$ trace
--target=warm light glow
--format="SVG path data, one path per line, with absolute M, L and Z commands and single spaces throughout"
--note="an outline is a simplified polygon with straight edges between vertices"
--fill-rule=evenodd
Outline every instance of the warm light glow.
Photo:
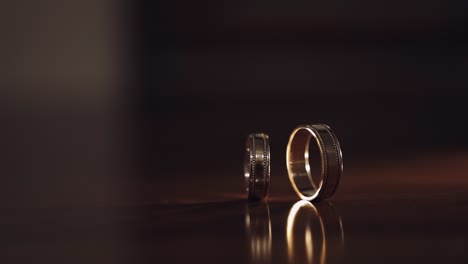
M 308 263 L 312 263 L 313 259 L 313 246 L 312 232 L 309 224 L 306 226 L 305 235 L 305 241 L 307 257 L 307 261 Z
M 314 263 L 314 250 L 316 247 L 320 247 L 320 263 L 325 263 L 326 247 L 326 242 L 324 226 L 321 218 L 317 210 L 313 204 L 307 201 L 301 200 L 293 205 L 290 210 L 287 221 L 287 231 L 288 259 L 290 263 L 295 263 L 294 258 L 297 253 L 304 253 L 308 263 Z M 304 229 L 304 236 L 294 236 L 294 229 L 298 224 L 305 224 Z M 298 223 L 299 213 L 301 210 L 312 218 L 307 218 L 307 222 Z M 309 220 L 318 220 L 320 225 L 320 230 L 314 230 L 312 224 Z M 301 249 L 304 248 L 305 252 L 294 252 L 298 249 Z M 297 242 L 304 243 L 304 247 L 296 245 Z M 323 240 L 316 240 L 321 236 Z
M 250 227 L 250 216 L 247 214 L 246 213 L 245 220 L 245 225 L 248 230 Z

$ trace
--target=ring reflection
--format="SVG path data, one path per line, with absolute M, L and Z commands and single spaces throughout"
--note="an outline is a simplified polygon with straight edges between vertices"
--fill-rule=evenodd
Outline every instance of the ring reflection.
M 268 204 L 265 202 L 258 202 L 260 203 L 248 204 L 246 208 L 245 223 L 247 234 L 247 238 L 249 242 L 249 254 L 252 263 L 270 263 L 271 259 L 272 237 L 270 216 Z
M 287 222 L 286 234 L 288 254 L 288 259 L 290 263 L 337 263 L 341 262 L 343 258 L 344 236 L 341 219 L 334 209 L 332 204 L 328 202 L 322 202 L 315 205 L 307 201 L 302 200 L 294 204 L 291 208 L 288 215 Z

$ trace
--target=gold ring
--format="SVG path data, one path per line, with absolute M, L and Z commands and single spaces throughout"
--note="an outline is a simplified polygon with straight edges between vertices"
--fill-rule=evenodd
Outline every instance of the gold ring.
M 291 135 L 287 147 L 286 159 L 289 178 L 295 191 L 301 199 L 310 201 L 315 199 L 320 200 L 331 198 L 335 193 L 339 184 L 343 170 L 342 153 L 338 140 L 330 127 L 324 124 L 316 124 L 312 125 L 302 125 L 296 128 Z M 320 169 L 310 165 L 315 162 Z

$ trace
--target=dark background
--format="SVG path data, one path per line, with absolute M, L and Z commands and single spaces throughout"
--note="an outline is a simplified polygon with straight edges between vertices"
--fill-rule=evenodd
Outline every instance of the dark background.
M 289 1 L 139 1 L 135 6 L 136 43 L 137 79 L 141 81 L 141 88 L 136 93 L 136 108 L 144 120 L 142 147 L 146 156 L 149 178 L 164 170 L 168 176 L 159 177 L 161 182 L 167 182 L 171 174 L 183 174 L 185 178 L 209 178 L 211 174 L 241 171 L 244 137 L 250 132 L 264 132 L 270 134 L 272 143 L 273 173 L 281 177 L 285 174 L 285 147 L 290 133 L 297 125 L 306 123 L 327 123 L 336 131 L 342 145 L 346 167 L 357 161 L 371 162 L 392 158 L 409 159 L 425 154 L 466 150 L 467 121 L 464 90 L 468 83 L 467 76 L 468 63 L 467 4 L 462 1 L 350 1 L 345 2 Z
M 229 240 L 245 228 L 230 221 L 243 217 L 245 199 L 242 168 L 245 136 L 253 132 L 269 133 L 271 139 L 272 165 L 270 203 L 282 220 L 289 210 L 289 202 L 298 200 L 288 181 L 285 163 L 285 150 L 290 132 L 299 124 L 326 123 L 332 127 L 341 143 L 344 161 L 343 181 L 334 200 L 343 214 L 346 236 L 356 263 L 380 261 L 395 252 L 390 250 L 396 245 L 402 250 L 401 256 L 424 256 L 429 261 L 456 259 L 466 253 L 467 172 L 468 160 L 466 89 L 468 82 L 468 5 L 466 1 L 421 0 L 393 1 L 196 1 L 52 0 L 34 1 L 2 1 L 0 5 L 0 88 L 0 238 L 2 262 L 20 263 L 46 259 L 50 262 L 132 262 L 144 259 L 171 261 L 173 255 L 199 260 L 213 253 L 202 250 L 207 244 L 228 250 L 242 263 L 246 256 L 236 253 L 244 240 Z M 187 241 L 197 246 L 187 256 L 170 250 L 175 247 L 185 247 L 186 231 L 191 234 Z M 223 245 L 215 235 L 229 229 Z M 284 230 L 282 225 L 273 223 L 273 229 Z M 227 256 L 223 250 L 214 252 L 223 257 Z M 218 230 L 210 228 L 219 221 Z
M 396 158 L 407 160 L 417 156 L 466 151 L 467 146 L 466 88 L 468 64 L 467 5 L 465 1 L 349 1 L 345 2 L 289 1 L 59 1 L 49 0 L 39 3 L 28 1 L 7 1 L 2 6 L 4 25 L 2 44 L 3 70 L 1 103 L 3 164 L 2 203 L 13 206 L 17 205 L 86 203 L 139 200 L 142 188 L 148 188 L 149 201 L 164 199 L 163 193 L 174 188 L 170 183 L 203 185 L 203 181 L 225 177 L 235 179 L 241 177 L 244 139 L 250 132 L 265 132 L 271 135 L 273 160 L 272 171 L 278 180 L 285 178 L 285 147 L 290 133 L 298 124 L 327 123 L 334 129 L 342 145 L 346 166 Z M 240 192 L 243 184 L 239 183 L 219 191 Z M 207 192 L 198 190 L 195 197 Z

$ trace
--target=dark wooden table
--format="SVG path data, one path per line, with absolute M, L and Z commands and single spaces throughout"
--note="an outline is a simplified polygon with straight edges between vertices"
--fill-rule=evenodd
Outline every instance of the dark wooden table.
M 9 180 L 9 185 L 16 187 L 9 193 L 4 185 L 0 224 L 0 255 L 3 263 L 139 263 L 341 263 L 466 263 L 468 256 L 467 240 L 468 236 L 468 153 L 454 152 L 417 154 L 383 159 L 345 160 L 345 171 L 339 191 L 332 201 L 313 204 L 298 201 L 282 168 L 272 169 L 272 187 L 268 201 L 264 203 L 248 204 L 245 200 L 241 170 L 219 169 L 211 173 L 184 167 L 160 172 L 154 181 L 131 176 L 132 170 L 121 171 L 126 177 L 99 177 L 83 174 L 82 178 L 63 175 L 64 181 L 60 182 L 55 178 L 44 176 L 49 182 L 37 181 L 36 188 L 43 193 L 20 191 L 20 180 Z

